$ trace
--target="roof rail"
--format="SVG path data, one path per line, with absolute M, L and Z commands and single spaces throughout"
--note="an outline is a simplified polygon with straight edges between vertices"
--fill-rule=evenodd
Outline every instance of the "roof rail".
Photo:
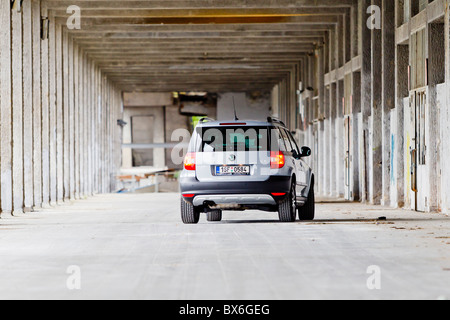
M 276 123 L 280 124 L 284 126 L 286 126 L 284 122 L 279 119 L 272 117 L 268 117 L 267 121 L 270 123 Z

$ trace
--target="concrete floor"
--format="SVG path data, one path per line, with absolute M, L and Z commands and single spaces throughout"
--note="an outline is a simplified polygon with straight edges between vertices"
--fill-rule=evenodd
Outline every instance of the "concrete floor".
M 204 217 L 198 226 L 185 226 L 179 220 L 179 196 L 175 194 L 143 195 L 104 195 L 56 208 L 0 221 L 0 299 L 221 299 L 450 299 L 450 231 L 449 217 L 441 214 L 426 214 L 346 203 L 322 203 L 317 206 L 317 221 L 310 223 L 279 224 L 276 214 L 255 212 L 227 213 L 223 223 L 207 223 Z M 368 266 L 378 266 L 381 271 L 381 290 L 368 290 Z M 67 280 L 73 278 L 67 273 L 69 266 L 77 266 L 81 272 L 81 290 L 68 290 Z M 375 221 L 380 216 L 386 216 L 388 221 Z

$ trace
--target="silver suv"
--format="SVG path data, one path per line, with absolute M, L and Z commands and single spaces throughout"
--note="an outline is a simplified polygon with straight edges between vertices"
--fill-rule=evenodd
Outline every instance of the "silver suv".
M 181 217 L 185 224 L 198 224 L 201 213 L 207 213 L 207 221 L 222 221 L 222 210 L 241 211 L 253 209 L 279 213 L 280 222 L 295 222 L 298 210 L 299 220 L 313 220 L 315 215 L 314 176 L 311 169 L 302 159 L 311 155 L 311 150 L 305 146 L 300 150 L 291 133 L 281 121 L 269 117 L 267 122 L 243 121 L 220 122 L 202 119 L 194 131 L 184 163 L 184 168 L 180 177 L 181 197 Z

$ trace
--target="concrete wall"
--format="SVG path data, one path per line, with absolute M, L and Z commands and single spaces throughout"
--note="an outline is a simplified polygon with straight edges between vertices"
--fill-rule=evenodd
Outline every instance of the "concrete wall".
M 139 143 L 139 141 L 133 139 L 132 131 L 139 130 L 145 135 L 147 131 L 149 136 L 153 136 L 153 143 L 157 144 L 160 143 L 165 143 L 165 134 L 164 107 L 124 107 L 124 116 L 123 120 L 128 124 L 124 127 L 123 136 L 123 143 L 128 144 L 135 143 Z M 144 155 L 147 153 L 153 153 L 153 166 L 161 169 L 166 167 L 165 154 L 165 150 L 160 148 L 156 148 L 158 149 L 144 150 L 137 151 Z M 154 126 L 147 128 L 133 128 L 133 121 L 131 120 L 135 117 L 152 117 L 154 120 Z M 129 148 L 124 148 L 122 151 L 122 168 L 128 169 L 133 167 L 133 150 Z
M 66 26 L 58 24 L 48 13 L 44 3 L 39 0 L 24 1 L 22 11 L 11 10 L 11 1 L 0 0 L 0 22 L 1 42 L 0 71 L 1 75 L 0 92 L 1 137 L 0 152 L 1 205 L 2 218 L 12 214 L 19 215 L 27 211 L 114 190 L 114 176 L 117 171 L 117 158 L 121 158 L 117 146 L 121 131 L 116 120 L 121 118 L 121 97 L 117 90 L 79 48 L 67 32 Z M 50 20 L 49 35 L 41 38 L 41 16 Z
M 217 105 L 217 120 L 234 120 L 234 105 L 235 103 L 238 118 L 245 120 L 261 120 L 265 121 L 271 114 L 270 110 L 271 106 L 271 92 L 258 93 L 248 93 L 243 92 L 239 93 L 223 93 L 219 94 Z
M 440 143 L 440 157 L 441 161 L 445 162 L 450 156 L 450 145 L 448 141 L 448 137 L 450 136 L 450 106 L 448 86 L 445 84 L 441 84 L 443 85 L 438 86 L 438 100 L 437 104 L 440 111 L 440 135 L 439 139 Z M 440 196 L 441 202 L 439 205 L 442 211 L 446 213 L 450 213 L 450 166 L 446 165 L 442 165 L 441 168 L 440 191 Z

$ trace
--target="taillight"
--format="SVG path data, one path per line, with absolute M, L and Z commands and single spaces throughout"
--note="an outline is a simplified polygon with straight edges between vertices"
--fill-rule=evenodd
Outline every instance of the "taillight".
M 194 153 L 188 153 L 185 158 L 184 165 L 185 169 L 191 171 L 192 171 L 196 170 L 196 154 Z
M 271 152 L 270 160 L 271 164 L 271 169 L 280 169 L 284 167 L 285 163 L 285 157 L 283 153 L 281 152 Z

